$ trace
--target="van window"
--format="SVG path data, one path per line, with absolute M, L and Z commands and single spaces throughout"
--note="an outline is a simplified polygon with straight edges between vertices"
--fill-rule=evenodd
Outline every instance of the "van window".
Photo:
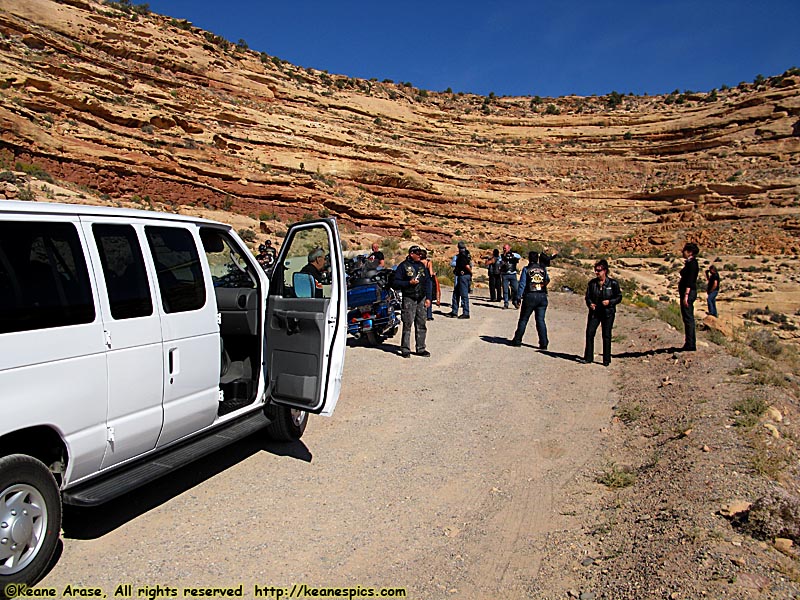
M 240 251 L 223 232 L 208 228 L 200 229 L 200 236 L 211 272 L 214 288 L 247 288 L 251 289 L 256 287 L 256 278 L 251 274 L 248 263 Z
M 112 317 L 117 320 L 153 315 L 153 308 L 143 256 L 135 230 L 131 225 L 118 225 L 94 224 L 92 229 L 100 257 L 108 295 Z
M 146 226 L 145 231 L 156 268 L 163 308 L 166 313 L 173 313 L 197 310 L 205 305 L 206 296 L 203 275 L 198 253 L 193 236 L 187 229 L 168 227 Z
M 277 266 L 272 281 L 278 284 L 270 288 L 270 294 L 288 297 L 294 297 L 298 295 L 294 287 L 296 273 L 312 275 L 315 289 L 312 293 L 312 297 L 321 298 L 330 298 L 332 294 L 330 265 L 329 261 L 330 251 L 329 241 L 325 230 L 320 227 L 313 227 L 299 230 L 289 239 L 283 243 L 287 248 L 283 264 Z
M 0 334 L 89 323 L 95 320 L 95 309 L 86 262 L 75 226 L 70 223 L 1 221 L 0 226 Z

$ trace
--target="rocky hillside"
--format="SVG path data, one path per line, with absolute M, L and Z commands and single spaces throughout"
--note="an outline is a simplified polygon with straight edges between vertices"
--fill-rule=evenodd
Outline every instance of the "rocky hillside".
M 191 23 L 149 13 L 143 6 L 90 0 L 0 0 L 0 167 L 69 182 L 105 202 L 161 203 L 175 210 L 216 207 L 249 216 L 267 232 L 279 232 L 282 222 L 320 215 L 336 215 L 352 238 L 367 232 L 419 240 L 427 244 L 504 239 L 592 243 L 606 250 L 655 253 L 675 250 L 688 235 L 705 248 L 734 253 L 782 254 L 798 252 L 800 223 L 800 71 L 793 69 L 782 75 L 728 89 L 645 97 L 621 96 L 544 98 L 479 96 L 417 89 L 409 84 L 361 80 L 292 65 L 194 27 Z M 7 182 L 4 195 L 13 197 L 26 190 Z

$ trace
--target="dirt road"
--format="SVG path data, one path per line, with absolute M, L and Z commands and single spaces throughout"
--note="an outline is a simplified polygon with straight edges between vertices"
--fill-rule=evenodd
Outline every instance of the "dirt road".
M 301 443 L 280 447 L 254 438 L 99 510 L 70 510 L 65 517 L 64 554 L 40 587 L 98 586 L 111 598 L 118 585 L 149 586 L 243 586 L 244 597 L 254 596 L 254 586 L 404 587 L 410 598 L 564 597 L 570 579 L 542 581 L 538 574 L 548 534 L 576 526 L 576 515 L 568 508 L 600 487 L 593 480 L 599 445 L 616 399 L 609 368 L 579 365 L 585 316 L 581 297 L 552 293 L 547 318 L 551 341 L 548 352 L 536 351 L 533 321 L 521 349 L 506 345 L 519 313 L 475 297 L 470 321 L 437 317 L 429 326 L 428 347 L 433 357 L 402 359 L 396 355 L 399 335 L 381 348 L 348 347 L 342 396 L 333 419 L 313 418 Z

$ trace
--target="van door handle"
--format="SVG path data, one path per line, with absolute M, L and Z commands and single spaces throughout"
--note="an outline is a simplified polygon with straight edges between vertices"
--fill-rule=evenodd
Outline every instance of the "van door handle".
M 170 377 L 171 378 L 170 383 L 172 383 L 172 377 L 178 374 L 180 370 L 178 348 L 171 348 L 168 352 L 168 369 Z

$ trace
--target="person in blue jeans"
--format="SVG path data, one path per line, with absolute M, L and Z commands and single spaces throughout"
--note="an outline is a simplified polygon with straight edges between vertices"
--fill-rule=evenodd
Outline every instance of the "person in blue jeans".
M 517 327 L 510 345 L 518 347 L 522 345 L 522 339 L 532 314 L 535 314 L 535 321 L 538 338 L 538 347 L 542 350 L 547 349 L 549 343 L 545 319 L 545 315 L 548 304 L 547 288 L 550 278 L 544 265 L 545 257 L 540 252 L 530 251 L 529 256 L 529 265 L 522 270 L 519 282 L 517 298 L 522 298 L 520 315 Z
M 711 264 L 706 272 L 707 282 L 707 296 L 708 314 L 714 317 L 718 317 L 716 303 L 716 299 L 719 291 L 720 279 L 717 268 Z
M 472 274 L 471 256 L 464 242 L 460 241 L 458 244 L 458 253 L 451 262 L 451 266 L 453 266 L 455 279 L 451 311 L 447 316 L 452 317 L 457 317 L 461 319 L 470 319 L 469 292 L 471 284 Z M 458 317 L 459 303 L 462 307 L 462 314 Z

